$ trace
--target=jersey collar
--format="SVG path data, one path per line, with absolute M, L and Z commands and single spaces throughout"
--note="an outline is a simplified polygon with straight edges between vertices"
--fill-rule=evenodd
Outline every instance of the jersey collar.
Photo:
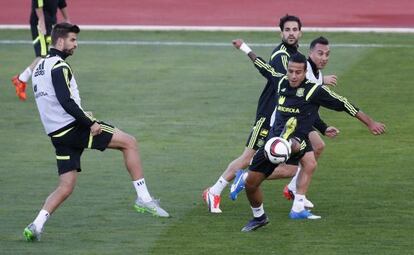
M 318 78 L 319 78 L 319 72 L 318 68 L 317 68 L 315 63 L 312 61 L 310 57 L 308 57 L 307 61 L 309 62 L 312 69 L 312 71 L 315 77 Z
M 66 53 L 61 51 L 54 48 L 50 48 L 49 53 L 50 56 L 58 56 L 65 60 L 65 59 L 70 55 Z
M 286 48 L 289 53 L 289 54 L 293 54 L 298 52 L 299 45 L 298 44 L 294 45 L 290 45 L 285 42 L 282 41 L 282 43 Z

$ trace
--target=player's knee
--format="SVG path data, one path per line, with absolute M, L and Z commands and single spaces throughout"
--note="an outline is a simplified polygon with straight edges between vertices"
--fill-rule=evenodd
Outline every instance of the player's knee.
M 249 152 L 244 152 L 238 159 L 239 163 L 243 166 L 240 168 L 245 168 L 249 166 L 252 159 L 254 155 Z
M 308 173 L 308 174 L 312 174 L 316 168 L 317 166 L 317 162 L 315 158 L 309 159 L 309 158 L 301 162 L 302 166 L 302 171 L 304 171 Z
M 114 144 L 115 148 L 117 148 L 121 150 L 123 150 L 128 149 L 126 150 L 136 149 L 137 147 L 137 142 L 134 136 L 122 131 L 118 131 L 116 135 L 116 138 Z
M 310 160 L 307 164 L 307 168 L 311 170 L 312 171 L 314 171 L 316 169 L 317 165 L 317 161 L 315 160 Z
M 244 166 L 241 168 L 247 168 L 245 167 L 249 166 L 251 159 L 251 158 L 246 156 L 242 156 L 241 158 L 240 156 L 240 161 L 242 166 Z
M 261 184 L 265 179 L 266 178 L 264 174 L 262 173 L 255 172 L 249 171 L 249 173 L 245 181 L 246 192 L 248 188 L 250 191 L 254 191 L 259 188 Z
M 70 196 L 74 189 L 76 184 L 77 177 L 76 172 L 77 174 L 76 170 L 72 170 L 61 175 L 60 178 L 59 185 L 56 191 L 57 192 L 62 196 L 66 198 L 66 197 Z
M 325 143 L 322 141 L 319 142 L 313 145 L 312 146 L 313 149 L 316 157 L 320 156 L 323 152 L 325 148 Z
M 59 188 L 61 195 L 65 197 L 65 198 L 70 196 L 74 190 L 75 186 L 74 184 L 70 183 L 63 183 L 59 185 Z
M 134 136 L 127 134 L 125 141 L 125 145 L 126 149 L 133 150 L 137 150 L 138 146 L 137 145 L 137 140 Z
M 131 135 L 130 136 L 130 145 L 135 148 L 137 147 L 138 142 L 136 138 L 137 137 L 135 137 Z
M 257 189 L 258 187 L 259 186 L 248 181 L 245 182 L 245 186 L 246 192 L 250 193 L 248 192 L 250 192 L 254 193 Z

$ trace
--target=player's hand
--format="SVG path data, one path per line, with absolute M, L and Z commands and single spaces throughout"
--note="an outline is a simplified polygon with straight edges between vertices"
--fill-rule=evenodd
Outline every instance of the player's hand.
M 372 134 L 376 135 L 380 135 L 384 133 L 385 133 L 385 129 L 386 129 L 385 125 L 383 123 L 377 122 L 374 121 L 371 125 L 368 126 L 369 129 Z
M 41 34 L 46 35 L 47 33 L 46 27 L 44 22 L 40 20 L 38 22 L 38 28 L 41 33 Z
M 101 125 L 99 123 L 95 122 L 94 123 L 90 128 L 90 132 L 92 136 L 98 135 L 102 132 Z
M 301 146 L 299 142 L 294 138 L 291 138 L 288 140 L 291 145 L 291 153 L 294 154 L 299 152 L 301 148 Z
M 335 128 L 337 127 L 329 126 L 325 131 L 325 136 L 330 137 L 328 138 L 333 138 L 337 136 L 340 132 L 339 129 Z
M 323 77 L 323 84 L 325 85 L 336 86 L 337 82 L 337 76 L 335 75 L 327 75 Z
M 236 39 L 232 41 L 233 46 L 237 49 L 240 49 L 240 47 L 243 43 L 243 40 L 241 39 Z

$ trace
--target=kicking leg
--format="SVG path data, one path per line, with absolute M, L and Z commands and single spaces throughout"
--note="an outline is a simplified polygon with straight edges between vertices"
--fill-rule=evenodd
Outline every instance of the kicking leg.
M 151 197 L 147 188 L 146 183 L 144 177 L 143 170 L 137 143 L 136 139 L 132 136 L 116 128 L 110 142 L 108 148 L 116 149 L 120 150 L 123 154 L 124 160 L 125 165 L 130 175 L 135 189 L 137 193 L 137 199 L 135 203 L 134 208 L 139 212 L 148 212 L 156 216 L 163 217 L 169 217 L 169 214 L 163 209 L 159 206 L 159 202 Z

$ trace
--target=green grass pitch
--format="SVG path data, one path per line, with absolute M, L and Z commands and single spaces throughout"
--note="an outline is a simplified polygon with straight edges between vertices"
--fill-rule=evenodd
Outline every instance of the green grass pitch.
M 222 215 L 209 215 L 201 197 L 202 189 L 214 183 L 230 161 L 241 153 L 254 118 L 258 98 L 265 82 L 246 56 L 230 46 L 231 39 L 242 38 L 249 43 L 279 43 L 279 33 L 213 32 L 100 32 L 82 31 L 79 48 L 68 61 L 72 65 L 81 93 L 83 108 L 94 112 L 95 117 L 110 122 L 138 138 L 147 184 L 153 196 L 161 198 L 161 203 L 173 217 L 165 220 L 133 211 L 135 193 L 118 151 L 85 151 L 82 161 L 83 170 L 74 193 L 48 221 L 40 243 L 28 243 L 23 240 L 22 231 L 36 216 L 44 200 L 57 184 L 54 150 L 41 125 L 32 92 L 28 91 L 28 101 L 19 103 L 9 79 L 32 61 L 33 50 L 30 44 L 0 44 L 0 130 L 0 254 L 266 254 L 413 254 L 414 206 L 413 148 L 414 104 L 413 82 L 414 34 L 397 34 L 305 33 L 300 50 L 305 53 L 310 40 L 322 34 L 331 40 L 331 59 L 325 74 L 338 74 L 338 85 L 334 90 L 346 97 L 371 116 L 387 125 L 387 134 L 378 137 L 372 136 L 363 125 L 346 114 L 322 110 L 321 116 L 342 131 L 335 140 L 324 139 L 327 145 L 307 195 L 316 204 L 315 213 L 324 217 L 318 221 L 292 221 L 287 218 L 292 203 L 282 198 L 282 189 L 288 180 L 264 182 L 265 208 L 271 224 L 253 233 L 240 233 L 241 227 L 251 218 L 251 211 L 244 194 L 235 203 L 228 198 L 228 189 L 222 194 Z M 87 41 L 119 41 L 228 43 L 228 46 L 176 45 L 96 45 Z M 0 40 L 30 40 L 28 31 L 1 30 Z M 264 60 L 269 58 L 272 47 L 251 46 Z

